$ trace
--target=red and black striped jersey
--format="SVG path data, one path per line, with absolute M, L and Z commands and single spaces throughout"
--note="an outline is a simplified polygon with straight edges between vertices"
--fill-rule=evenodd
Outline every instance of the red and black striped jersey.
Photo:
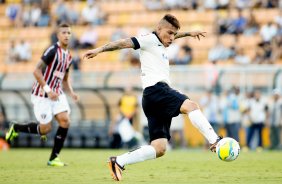
M 69 69 L 71 65 L 72 59 L 72 58 L 69 51 L 65 50 L 60 47 L 59 43 L 57 43 L 47 48 L 40 59 L 47 65 L 45 69 L 42 72 L 44 79 L 53 91 L 59 94 L 63 94 L 62 87 L 62 80 L 63 80 L 66 73 Z M 32 90 L 32 94 L 36 96 L 45 97 L 47 98 L 48 96 L 38 82 L 36 80 L 33 85 Z

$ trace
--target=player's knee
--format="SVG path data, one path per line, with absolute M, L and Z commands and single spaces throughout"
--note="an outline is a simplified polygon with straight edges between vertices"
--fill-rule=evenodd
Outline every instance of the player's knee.
M 164 155 L 165 155 L 166 151 L 166 147 L 161 147 L 157 149 L 156 152 L 156 157 L 160 157 Z
M 64 120 L 60 123 L 60 126 L 63 128 L 69 128 L 70 124 L 70 121 L 67 119 L 66 119 Z
M 156 145 L 151 145 L 155 148 L 156 152 L 156 157 L 160 157 L 164 155 L 165 155 L 166 149 L 166 145 L 160 144 L 154 144 Z
M 39 131 L 40 135 L 45 135 L 49 133 L 50 131 L 51 133 L 52 127 L 51 123 L 49 123 L 44 125 L 41 124 L 39 128 Z
M 61 117 L 58 121 L 60 126 L 63 128 L 69 128 L 70 124 L 70 119 L 67 117 Z
M 192 101 L 188 99 L 186 100 L 185 100 L 180 109 L 180 112 L 188 114 L 186 113 L 188 113 L 197 109 L 199 109 L 199 108 L 198 104 L 193 101 Z

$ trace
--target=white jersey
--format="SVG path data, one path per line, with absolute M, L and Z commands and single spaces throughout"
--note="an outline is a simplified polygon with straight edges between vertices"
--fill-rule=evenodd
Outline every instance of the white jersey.
M 169 61 L 168 57 L 166 53 L 167 51 L 163 44 L 161 42 L 157 35 L 153 31 L 153 33 L 142 36 L 136 37 L 131 38 L 134 44 L 134 49 L 140 49 L 139 53 L 140 57 L 141 67 L 141 72 L 142 86 L 144 90 L 147 87 L 152 86 L 161 81 L 170 84 L 169 73 Z

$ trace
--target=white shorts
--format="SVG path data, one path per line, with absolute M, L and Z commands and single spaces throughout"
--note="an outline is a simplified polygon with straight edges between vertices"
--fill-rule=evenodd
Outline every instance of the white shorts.
M 48 98 L 40 97 L 32 95 L 31 96 L 31 102 L 33 103 L 34 113 L 36 118 L 39 123 L 44 124 L 46 124 L 52 121 L 54 115 L 58 114 L 62 112 L 68 112 L 69 115 L 70 111 L 70 108 L 66 97 L 65 94 L 61 94 L 63 95 L 60 95 L 57 101 L 53 101 Z

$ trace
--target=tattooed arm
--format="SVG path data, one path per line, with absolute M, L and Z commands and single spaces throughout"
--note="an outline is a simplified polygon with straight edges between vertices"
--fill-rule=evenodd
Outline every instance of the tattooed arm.
M 33 73 L 33 74 L 35 78 L 42 87 L 46 85 L 46 81 L 45 81 L 43 76 L 42 71 L 45 71 L 45 69 L 47 66 L 41 59 L 37 64 L 35 69 Z
M 196 31 L 194 32 L 179 32 L 175 35 L 175 39 L 176 39 L 189 36 L 192 37 L 197 38 L 199 41 L 201 36 L 204 37 L 205 37 L 205 33 L 207 32 Z
M 118 50 L 126 48 L 134 48 L 134 45 L 131 39 L 129 38 L 125 39 L 124 39 L 113 42 L 111 42 L 101 47 L 91 50 L 87 51 L 83 56 L 83 60 L 85 58 L 89 59 L 94 57 L 100 53 L 110 51 Z

